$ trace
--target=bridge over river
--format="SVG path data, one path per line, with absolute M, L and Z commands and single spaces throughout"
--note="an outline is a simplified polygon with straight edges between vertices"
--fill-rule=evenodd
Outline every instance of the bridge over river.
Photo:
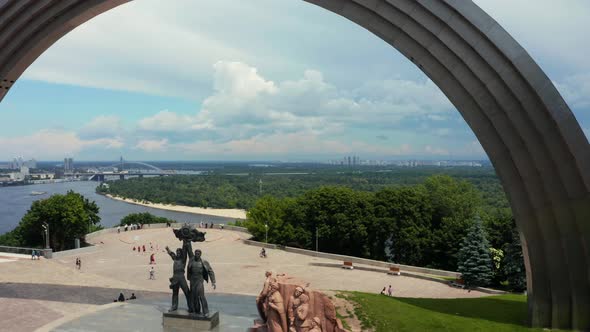
M 109 177 L 119 178 L 117 179 L 123 180 L 127 177 L 138 177 L 142 178 L 145 176 L 165 176 L 175 174 L 174 171 L 167 170 L 163 170 L 158 167 L 144 162 L 134 161 L 126 161 L 121 158 L 120 162 L 107 167 L 117 167 L 120 171 L 99 171 L 92 174 L 88 180 L 93 181 L 103 182 Z M 126 165 L 139 165 L 149 169 L 147 171 L 137 170 L 124 171 Z

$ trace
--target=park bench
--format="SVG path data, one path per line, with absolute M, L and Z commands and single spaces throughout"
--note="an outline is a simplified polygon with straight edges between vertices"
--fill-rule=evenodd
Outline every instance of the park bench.
M 453 281 L 450 281 L 449 284 L 451 287 L 455 287 L 463 289 L 465 288 L 465 284 L 463 279 L 459 278 Z
M 350 270 L 354 269 L 353 264 L 352 262 L 348 261 L 344 261 L 342 267 L 342 268 L 346 269 L 350 269 Z
M 392 275 L 399 275 L 397 276 L 401 275 L 401 272 L 399 267 L 390 266 L 389 271 L 388 270 L 387 274 Z

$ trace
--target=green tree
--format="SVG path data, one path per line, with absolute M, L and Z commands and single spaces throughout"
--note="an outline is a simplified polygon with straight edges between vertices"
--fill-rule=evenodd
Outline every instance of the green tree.
M 489 284 L 493 276 L 492 260 L 490 256 L 489 245 L 480 218 L 477 216 L 475 222 L 464 239 L 458 255 L 458 270 L 461 274 L 466 286 L 470 287 L 485 286 Z
M 526 272 L 520 238 L 515 228 L 512 233 L 512 241 L 506 245 L 505 249 L 504 264 L 504 272 L 509 283 L 510 290 L 521 292 L 527 289 L 526 276 Z
M 492 257 L 493 276 L 494 274 L 493 280 L 492 278 L 493 283 L 498 285 L 503 281 L 505 281 L 504 266 L 504 252 L 502 249 L 498 249 L 491 247 L 489 248 L 490 254 L 491 259 Z
M 480 194 L 471 183 L 463 180 L 457 180 L 447 175 L 434 175 L 425 180 L 424 185 L 429 195 L 433 211 L 431 224 L 432 238 L 431 244 L 432 246 L 431 256 L 424 258 L 434 267 L 449 270 L 457 270 L 457 265 L 456 255 L 460 248 L 461 242 L 467 233 L 473 222 L 473 218 L 480 207 L 482 203 Z
M 70 190 L 66 195 L 54 195 L 46 199 L 33 202 L 31 207 L 22 219 L 17 227 L 7 237 L 12 241 L 12 245 L 31 247 L 39 247 L 43 245 L 43 235 L 42 226 L 45 221 L 49 225 L 50 233 L 50 245 L 54 250 L 59 251 L 66 249 L 74 248 L 74 238 L 82 238 L 89 232 L 96 230 L 100 224 L 99 210 L 98 206 L 81 195 Z
M 374 247 L 373 258 L 381 257 L 387 251 L 387 259 L 397 263 L 412 265 L 423 265 L 429 263 L 424 260 L 428 253 L 432 239 L 431 222 L 433 209 L 430 203 L 428 194 L 423 186 L 405 187 L 383 189 L 375 194 L 374 205 L 376 221 L 370 229 L 369 243 Z
M 512 242 L 512 234 L 513 230 L 516 226 L 515 221 L 509 208 L 504 208 L 502 209 L 487 209 L 480 213 L 491 247 L 496 248 L 503 248 L 508 243 Z
M 358 192 L 348 188 L 330 186 L 308 191 L 303 195 L 296 199 L 297 210 L 287 215 L 288 222 L 295 227 L 301 229 L 306 235 L 305 247 L 309 249 L 316 248 L 314 243 L 316 228 L 319 236 L 319 246 L 321 251 L 364 257 L 369 257 L 367 224 L 373 219 L 371 194 L 363 192 Z
M 126 216 L 122 218 L 119 225 L 121 226 L 133 224 L 157 224 L 176 223 L 176 220 L 168 219 L 163 217 L 159 217 L 147 212 L 142 213 L 133 213 Z
M 295 233 L 295 228 L 291 225 L 285 222 L 285 211 L 293 201 L 286 199 L 279 199 L 269 196 L 265 196 L 256 202 L 255 206 L 247 212 L 247 221 L 244 223 L 248 230 L 254 237 L 257 241 L 265 241 L 268 233 L 268 242 L 277 244 L 286 245 L 296 241 L 303 235 Z

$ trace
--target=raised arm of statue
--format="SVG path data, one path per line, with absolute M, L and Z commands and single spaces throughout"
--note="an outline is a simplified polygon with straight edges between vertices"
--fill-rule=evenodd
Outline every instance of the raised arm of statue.
M 170 250 L 168 246 L 165 247 L 165 248 L 167 252 L 174 261 L 176 258 L 175 252 L 174 254 L 171 250 Z
M 192 248 L 192 244 L 190 240 L 185 240 L 184 243 L 185 250 L 186 250 L 189 258 L 191 261 L 194 257 L 194 254 Z
M 187 258 L 187 253 L 188 251 L 186 245 L 183 245 L 182 252 L 182 264 L 186 266 Z

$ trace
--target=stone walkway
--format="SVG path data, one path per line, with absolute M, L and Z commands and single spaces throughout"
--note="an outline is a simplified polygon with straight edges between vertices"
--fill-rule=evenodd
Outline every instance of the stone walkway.
M 92 252 L 46 260 L 17 260 L 1 264 L 0 285 L 8 283 L 23 283 L 22 292 L 49 292 L 55 285 L 105 289 L 110 289 L 108 297 L 115 297 L 120 291 L 129 290 L 168 293 L 173 260 L 163 250 L 167 244 L 173 251 L 182 244 L 174 236 L 172 230 L 168 229 L 151 229 L 101 235 L 93 240 L 99 249 Z M 278 250 L 267 250 L 268 258 L 258 258 L 259 248 L 243 244 L 241 240 L 247 234 L 227 230 L 207 229 L 207 242 L 193 244 L 193 249 L 199 248 L 203 250 L 203 258 L 210 262 L 217 277 L 217 291 L 206 285 L 206 293 L 257 295 L 261 288 L 266 270 L 287 274 L 310 282 L 310 287 L 322 290 L 350 290 L 377 293 L 385 286 L 392 285 L 395 296 L 404 297 L 453 298 L 487 296 L 481 292 L 456 289 L 441 283 L 402 276 L 391 276 L 384 273 L 310 265 L 314 263 L 334 263 L 338 261 L 312 257 Z M 77 302 L 74 294 L 57 303 L 50 295 L 18 296 L 3 294 L 7 289 L 0 287 L 0 307 L 10 304 L 29 312 L 43 312 L 43 319 L 37 318 L 38 322 L 58 319 L 70 310 L 71 302 L 82 303 L 86 306 L 97 305 L 93 302 Z M 153 246 L 157 263 L 154 267 L 157 280 L 149 280 L 150 242 Z M 0 311 L 0 322 L 9 319 L 13 322 L 16 309 L 7 311 Z M 82 270 L 75 269 L 76 256 L 82 259 Z M 146 246 L 146 253 L 133 251 L 132 247 Z M 18 331 L 34 331 L 31 326 L 20 325 Z M 77 290 L 65 288 L 67 293 L 82 292 L 81 288 Z M 0 331 L 7 326 L 0 326 Z

